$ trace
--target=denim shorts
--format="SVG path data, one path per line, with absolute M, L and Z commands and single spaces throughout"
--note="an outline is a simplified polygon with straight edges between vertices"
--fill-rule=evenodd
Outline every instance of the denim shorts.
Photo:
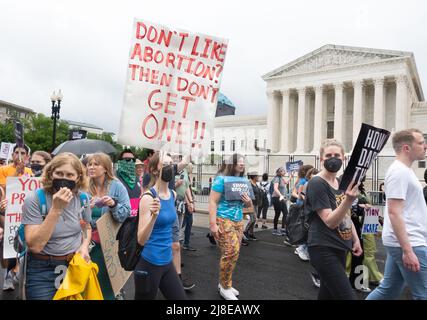
M 69 263 L 65 260 L 42 260 L 34 258 L 31 254 L 28 254 L 26 272 L 26 277 L 25 294 L 27 300 L 52 300 L 64 277 Z

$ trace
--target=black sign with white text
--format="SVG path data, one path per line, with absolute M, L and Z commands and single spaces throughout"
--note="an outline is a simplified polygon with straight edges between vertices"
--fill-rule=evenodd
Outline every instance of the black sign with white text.
M 360 182 L 370 167 L 373 161 L 381 151 L 387 142 L 390 135 L 389 131 L 371 126 L 364 123 L 363 122 L 354 148 L 348 165 L 345 170 L 340 183 L 339 188 L 344 191 L 348 188 L 352 181 Z
M 241 200 L 241 195 L 242 197 L 243 193 L 247 193 L 252 200 L 256 199 L 255 198 L 251 184 L 246 178 L 240 177 L 236 177 L 232 179 L 234 180 L 224 182 L 224 189 L 225 199 L 228 201 L 234 201 Z

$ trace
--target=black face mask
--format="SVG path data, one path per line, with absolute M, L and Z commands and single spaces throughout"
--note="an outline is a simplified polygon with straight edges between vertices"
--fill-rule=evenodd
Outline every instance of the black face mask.
M 65 179 L 53 179 L 52 184 L 53 188 L 55 191 L 59 191 L 61 187 L 65 187 L 71 190 L 71 191 L 75 189 L 76 185 L 76 182 L 71 180 Z
M 338 172 L 341 168 L 342 164 L 342 160 L 338 158 L 334 157 L 324 160 L 324 166 L 327 171 L 334 173 Z
M 35 177 L 40 177 L 42 173 L 42 171 L 44 167 L 44 166 L 40 164 L 36 164 L 35 162 L 35 164 L 31 164 L 31 166 L 30 166 L 33 173 Z
M 168 166 L 163 167 L 162 171 L 161 180 L 165 182 L 170 182 L 172 180 L 174 173 L 173 167 L 172 165 L 168 165 Z

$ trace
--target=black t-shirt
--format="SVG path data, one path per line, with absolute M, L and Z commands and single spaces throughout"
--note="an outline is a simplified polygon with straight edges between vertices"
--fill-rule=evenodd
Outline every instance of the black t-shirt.
M 322 178 L 318 176 L 315 176 L 308 182 L 306 194 L 306 204 L 305 209 L 310 221 L 310 226 L 308 236 L 308 246 L 325 246 L 347 251 L 352 249 L 352 228 L 351 213 L 350 208 L 344 219 L 337 228 L 333 230 L 328 227 L 318 215 L 317 210 L 331 208 L 329 209 L 335 210 L 344 199 L 344 192 L 333 188 Z

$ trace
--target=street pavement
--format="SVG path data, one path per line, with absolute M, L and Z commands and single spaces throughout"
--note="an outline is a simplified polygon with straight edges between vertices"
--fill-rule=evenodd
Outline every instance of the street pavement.
M 249 246 L 241 248 L 241 253 L 233 277 L 233 286 L 240 291 L 240 299 L 247 300 L 313 300 L 317 298 L 318 289 L 312 283 L 309 272 L 313 270 L 308 262 L 303 262 L 294 254 L 295 248 L 284 245 L 282 236 L 272 236 L 271 224 L 269 229 L 265 230 L 255 229 L 259 240 L 250 242 Z M 197 284 L 188 294 L 189 300 L 221 300 L 217 291 L 218 277 L 219 249 L 211 244 L 206 237 L 207 233 L 208 215 L 199 213 L 195 215 L 191 244 L 197 251 L 182 251 L 183 271 L 183 277 Z M 378 250 L 377 255 L 379 268 L 383 272 L 385 256 L 385 252 L 380 239 L 377 240 Z M 124 287 L 126 300 L 132 300 L 134 295 L 133 277 L 132 276 Z M 2 292 L 1 300 L 16 299 L 17 290 L 10 292 Z M 364 299 L 367 295 L 357 291 L 358 299 Z M 405 299 L 411 298 L 407 290 L 400 298 Z M 164 298 L 159 291 L 158 300 Z M 0 277 L 0 289 L 4 278 Z

